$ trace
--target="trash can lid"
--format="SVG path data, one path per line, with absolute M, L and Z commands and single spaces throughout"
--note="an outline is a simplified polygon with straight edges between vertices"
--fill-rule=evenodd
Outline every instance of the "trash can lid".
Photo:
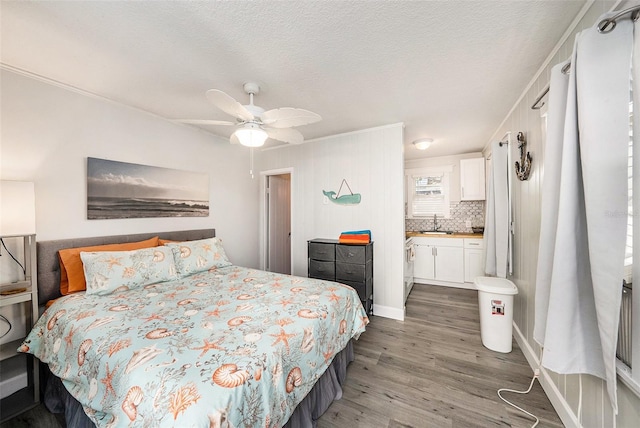
M 513 295 L 518 294 L 518 290 L 514 283 L 508 279 L 495 277 L 476 277 L 474 281 L 476 288 L 480 291 L 498 294 Z

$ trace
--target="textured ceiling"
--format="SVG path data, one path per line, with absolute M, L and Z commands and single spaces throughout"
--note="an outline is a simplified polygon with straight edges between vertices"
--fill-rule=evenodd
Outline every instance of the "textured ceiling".
M 207 102 L 204 92 L 212 88 L 223 90 L 245 105 L 249 102 L 241 84 L 257 80 L 263 89 L 254 102 L 266 109 L 297 106 L 321 114 L 323 121 L 298 128 L 309 139 L 399 122 L 405 123 L 405 144 L 422 137 L 434 138 L 434 145 L 424 153 L 407 146 L 405 157 L 436 156 L 481 151 L 586 0 L 452 1 L 280 1 L 176 2 L 172 1 L 38 2 L 1 1 L 1 63 L 32 73 L 168 118 L 225 119 L 230 118 Z M 207 131 L 226 137 L 231 133 L 231 128 L 208 126 Z

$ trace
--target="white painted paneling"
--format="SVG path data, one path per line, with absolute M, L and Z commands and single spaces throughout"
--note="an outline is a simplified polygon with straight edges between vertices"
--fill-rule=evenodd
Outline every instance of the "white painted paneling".
M 491 141 L 497 140 L 509 130 L 514 135 L 521 130 L 527 135 L 527 150 L 534 156 L 530 180 L 523 182 L 514 179 L 513 194 L 513 209 L 515 225 L 514 248 L 514 273 L 511 279 L 518 285 L 519 293 L 515 298 L 514 323 L 527 344 L 521 347 L 534 367 L 539 362 L 541 349 L 533 338 L 535 287 L 540 225 L 540 206 L 542 182 L 544 178 L 544 145 L 542 128 L 543 122 L 539 111 L 530 108 L 549 81 L 551 67 L 567 59 L 571 54 L 576 33 L 596 23 L 599 16 L 619 2 L 598 0 L 591 5 L 574 30 L 569 32 L 567 38 L 540 73 L 494 135 Z M 561 375 L 545 370 L 544 379 L 552 383 L 545 390 L 554 404 L 562 402 L 557 409 L 567 426 L 577 426 L 579 420 L 583 426 L 592 428 L 635 427 L 640 423 L 638 411 L 640 407 L 640 399 L 618 381 L 619 414 L 614 417 L 604 382 L 598 378 L 587 375 Z M 516 143 L 510 147 L 513 162 L 520 156 Z M 621 8 L 640 3 L 636 0 L 625 4 Z M 582 394 L 581 416 L 579 413 L 581 390 Z M 491 147 L 487 146 L 484 153 L 487 157 Z
M 174 124 L 158 117 L 115 103 L 84 95 L 25 76 L 1 70 L 1 139 L 2 143 L 1 178 L 35 182 L 37 240 L 216 227 L 230 259 L 238 265 L 257 267 L 258 181 L 249 177 L 249 154 L 245 148 L 231 145 L 226 141 L 191 127 Z M 210 176 L 210 216 L 202 218 L 163 218 L 108 220 L 87 220 L 86 205 L 86 157 L 92 157 L 206 173 Z
M 341 231 L 361 229 L 371 229 L 374 243 L 374 310 L 400 318 L 404 312 L 403 285 L 403 259 L 404 237 L 402 125 L 398 124 L 324 138 L 296 146 L 263 151 L 256 155 L 257 170 L 263 171 L 284 168 L 293 168 L 292 183 L 292 233 L 293 275 L 307 276 L 307 240 L 315 238 L 328 238 L 337 239 Z M 323 190 L 337 192 L 344 178 L 354 192 L 363 195 L 359 205 L 338 205 L 331 202 L 324 203 Z M 348 191 L 344 185 L 341 194 Z

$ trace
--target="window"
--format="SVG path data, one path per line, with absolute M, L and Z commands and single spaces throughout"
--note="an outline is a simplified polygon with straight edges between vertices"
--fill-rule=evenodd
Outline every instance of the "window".
M 638 179 L 633 177 L 634 129 L 634 108 L 633 97 L 630 97 L 629 108 L 629 150 L 628 173 L 628 191 L 629 203 L 628 207 L 627 240 L 625 251 L 625 276 L 623 286 L 617 349 L 617 370 L 620 380 L 640 396 L 640 343 L 634 343 L 632 332 L 640 329 L 638 322 L 639 317 L 636 315 L 634 320 L 633 313 L 637 314 L 640 309 L 640 293 L 636 292 L 635 297 L 632 292 L 632 283 L 634 271 L 639 268 L 639 263 L 637 259 L 640 255 L 637 251 L 634 258 L 633 247 L 640 245 L 640 226 L 636 224 L 634 233 L 633 217 L 634 205 L 639 209 L 640 201 L 634 202 L 632 195 L 633 187 L 638 187 L 640 183 Z M 635 153 L 637 158 L 640 149 L 639 147 L 635 147 Z M 638 124 L 635 124 L 637 133 Z M 636 111 L 636 120 L 638 116 Z
M 640 179 L 634 183 L 633 173 L 634 131 L 634 107 L 633 96 L 631 92 L 629 106 L 629 139 L 628 162 L 628 199 L 627 222 L 627 237 L 625 246 L 624 271 L 624 277 L 621 281 L 622 300 L 621 305 L 617 349 L 617 372 L 620 380 L 640 397 L 640 343 L 633 343 L 633 337 L 632 332 L 640 330 L 639 317 L 632 318 L 633 313 L 640 313 L 640 291 L 633 296 L 632 289 L 634 262 L 633 246 L 640 246 L 640 225 L 636 224 L 635 239 L 634 238 L 633 213 L 633 186 L 640 188 Z M 547 119 L 547 102 L 541 108 L 543 145 L 546 141 Z M 636 210 L 640 212 L 640 200 L 636 205 Z M 636 158 L 640 152 L 640 148 L 636 147 Z M 640 263 L 637 259 L 634 264 L 639 265 Z M 636 256 L 640 258 L 640 250 Z M 640 336 L 636 332 L 636 338 Z M 638 116 L 636 111 L 636 121 Z M 638 128 L 636 123 L 636 133 Z M 636 276 L 640 277 L 637 272 Z M 632 370 L 635 365 L 636 369 Z
M 627 237 L 625 251 L 625 259 L 624 263 L 625 267 L 625 281 L 631 284 L 632 280 L 633 250 L 633 103 L 632 98 L 629 104 L 629 134 L 628 157 L 628 190 Z
M 408 218 L 427 217 L 431 217 L 435 215 L 446 218 L 450 218 L 450 172 L 452 168 L 427 169 L 410 171 L 407 176 L 408 190 Z

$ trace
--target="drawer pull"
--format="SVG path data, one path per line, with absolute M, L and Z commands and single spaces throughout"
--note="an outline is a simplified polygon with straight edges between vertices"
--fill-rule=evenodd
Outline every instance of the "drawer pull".
M 468 245 L 473 246 L 478 246 L 481 244 L 477 243 L 468 243 Z

